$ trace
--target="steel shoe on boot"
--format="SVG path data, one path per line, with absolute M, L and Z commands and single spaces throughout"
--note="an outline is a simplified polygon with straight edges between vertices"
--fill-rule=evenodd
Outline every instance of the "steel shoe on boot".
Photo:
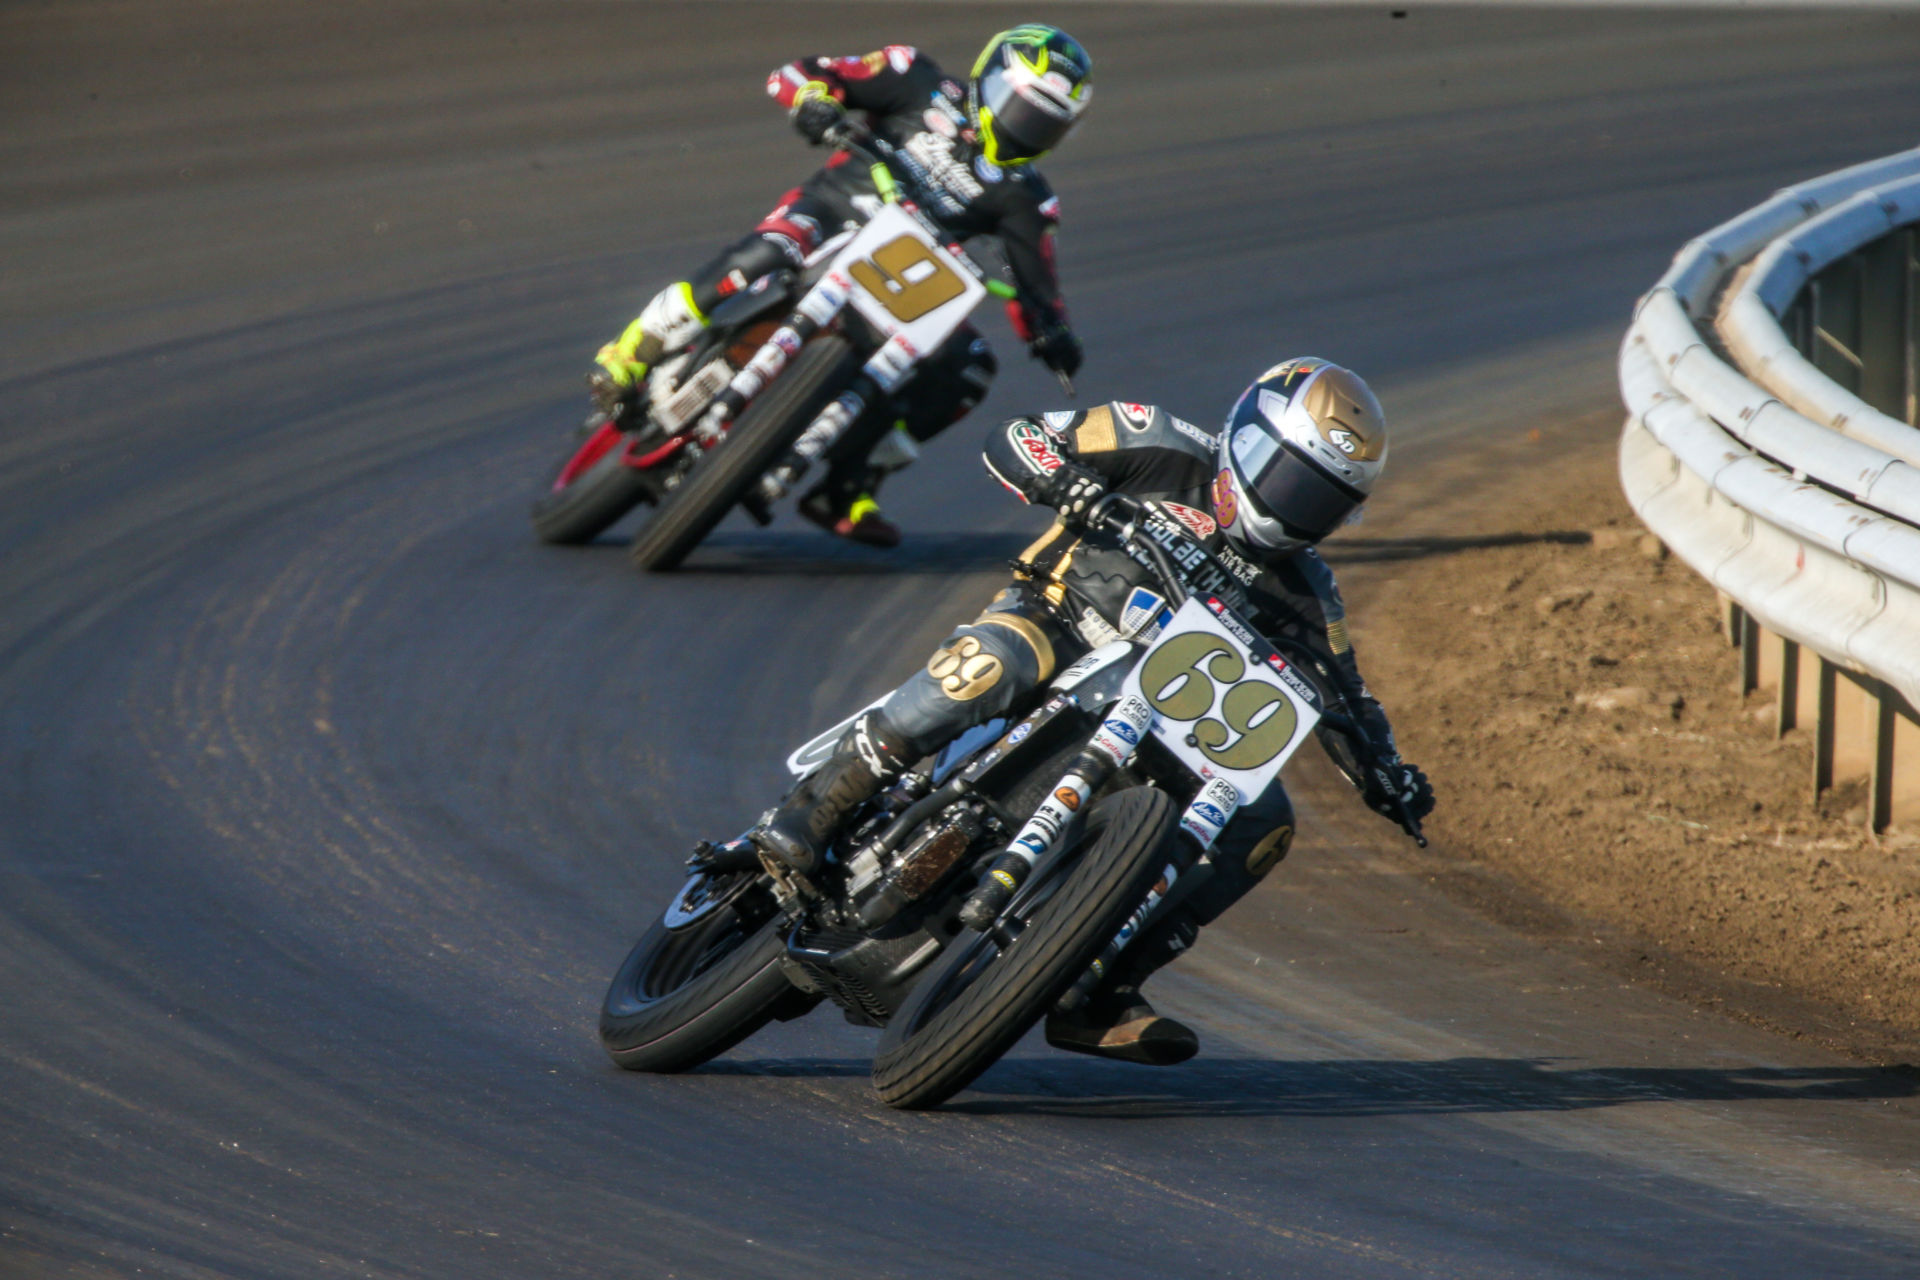
M 1175 1065 L 1195 1056 L 1199 1046 L 1197 1034 L 1178 1021 L 1157 1014 L 1135 987 L 1121 987 L 1098 992 L 1084 1005 L 1068 1013 L 1050 1013 L 1045 1026 L 1046 1042 L 1059 1049 L 1144 1065 Z
M 757 847 L 796 873 L 812 874 L 821 864 L 836 832 L 848 814 L 894 781 L 912 762 L 877 712 L 869 712 L 859 718 L 838 743 L 833 755 L 798 785 L 767 821 L 748 835 Z
M 814 490 L 801 500 L 798 509 L 801 515 L 834 535 L 865 545 L 883 548 L 897 547 L 901 540 L 901 529 L 881 515 L 878 503 L 870 494 L 863 494 L 855 498 L 842 514 L 829 495 L 823 488 Z

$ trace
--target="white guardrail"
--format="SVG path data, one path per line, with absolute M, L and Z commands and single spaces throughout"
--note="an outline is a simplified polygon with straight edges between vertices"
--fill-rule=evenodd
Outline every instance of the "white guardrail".
M 1894 767 L 1894 744 L 1920 704 L 1920 429 L 1880 412 L 1822 375 L 1790 342 L 1779 321 L 1811 277 L 1854 250 L 1920 218 L 1920 148 L 1784 189 L 1771 200 L 1689 242 L 1637 309 L 1620 351 L 1619 380 L 1629 415 L 1620 446 L 1620 474 L 1628 499 L 1643 522 L 1673 551 L 1733 602 L 1744 648 L 1743 689 L 1757 683 L 1760 627 L 1783 642 L 1778 655 L 1781 731 L 1801 720 L 1800 645 L 1818 655 L 1812 715 L 1816 732 L 1815 793 L 1833 781 L 1836 754 L 1834 680 L 1840 673 L 1868 699 L 1865 741 L 1838 743 L 1842 767 L 1856 757 L 1870 776 L 1869 825 L 1882 830 L 1914 790 L 1920 750 Z M 1707 334 L 1718 302 L 1717 336 L 1734 363 L 1719 356 Z

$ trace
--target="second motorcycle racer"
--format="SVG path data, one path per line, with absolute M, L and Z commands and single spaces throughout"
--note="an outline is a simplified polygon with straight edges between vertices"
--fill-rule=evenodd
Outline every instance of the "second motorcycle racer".
M 993 235 L 1002 246 L 1018 294 L 1008 307 L 1015 329 L 1046 366 L 1069 378 L 1083 360 L 1058 283 L 1053 246 L 1059 202 L 1032 163 L 1060 143 L 1083 114 L 1091 96 L 1091 63 L 1084 49 L 1062 30 L 1027 24 L 999 33 L 988 42 L 963 85 L 920 51 L 899 44 L 859 57 L 814 56 L 799 59 L 773 72 L 767 87 L 802 135 L 818 146 L 839 135 L 850 111 L 864 114 L 867 129 L 897 149 L 932 202 L 925 212 L 958 237 Z M 842 150 L 805 184 L 787 191 L 753 231 L 687 277 L 660 291 L 620 336 L 600 350 L 593 379 L 596 399 L 609 415 L 640 399 L 650 369 L 703 333 L 711 309 L 775 270 L 797 267 L 834 232 L 871 216 L 879 204 L 870 170 Z M 928 354 L 900 393 L 865 414 L 830 450 L 827 475 L 800 501 L 802 514 L 837 535 L 873 545 L 896 546 L 900 530 L 882 515 L 875 496 L 884 476 L 911 463 L 922 445 L 979 403 L 998 366 L 979 331 L 965 324 L 939 350 Z

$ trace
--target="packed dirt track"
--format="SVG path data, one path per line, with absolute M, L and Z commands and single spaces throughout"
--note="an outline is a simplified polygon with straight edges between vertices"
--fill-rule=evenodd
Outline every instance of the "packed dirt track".
M 866 1084 L 873 1037 L 821 1010 L 681 1078 L 619 1073 L 592 1036 L 601 987 L 696 838 L 735 832 L 779 791 L 781 752 L 902 677 L 991 590 L 1035 523 L 979 471 L 984 420 L 1060 398 L 993 319 L 1004 370 L 990 400 L 886 494 L 910 541 L 891 556 L 843 548 L 800 524 L 729 525 L 674 577 L 637 578 L 616 539 L 573 553 L 535 545 L 524 507 L 579 411 L 585 358 L 656 286 L 743 228 L 814 162 L 760 93 L 765 72 L 789 56 L 911 42 L 960 67 L 1009 10 L 963 6 L 61 3 L 0 10 L 0 827 L 0 1277 L 1118 1276 L 1910 1276 L 1920 1269 L 1920 1081 L 1627 978 L 1568 939 L 1484 910 L 1373 815 L 1318 765 L 1293 778 L 1303 835 L 1285 865 L 1152 990 L 1204 1037 L 1201 1057 L 1167 1072 L 1067 1058 L 1030 1039 L 941 1113 L 891 1114 Z M 1613 433 L 1612 353 L 1632 301 L 1686 238 L 1789 181 L 1911 144 L 1920 14 L 1071 6 L 1054 14 L 1092 50 L 1100 89 L 1086 126 L 1046 167 L 1064 202 L 1063 271 L 1089 353 L 1081 399 L 1140 398 L 1210 421 L 1254 372 L 1291 353 L 1336 357 L 1373 381 L 1398 431 L 1373 527 L 1391 531 L 1479 495 L 1473 538 L 1499 537 L 1508 494 L 1541 491 L 1557 459 L 1495 446 L 1547 422 L 1576 462 Z M 1344 572 L 1393 561 L 1354 592 L 1363 623 L 1397 609 L 1392 577 L 1458 570 L 1361 527 L 1335 555 Z M 1606 859 L 1591 830 L 1546 813 L 1524 838 L 1546 858 Z M 1382 700 L 1426 706 L 1399 659 L 1372 673 Z M 1401 718 L 1410 753 L 1445 751 L 1443 726 Z M 1430 619 L 1435 630 L 1491 625 L 1469 610 Z

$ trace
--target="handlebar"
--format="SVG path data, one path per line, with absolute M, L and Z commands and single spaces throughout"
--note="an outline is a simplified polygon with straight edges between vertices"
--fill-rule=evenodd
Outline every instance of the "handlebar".
M 912 195 L 924 202 L 926 195 L 924 185 L 912 172 L 920 167 L 886 139 L 856 121 L 848 120 L 827 130 L 822 139 L 824 143 L 836 149 L 848 151 L 886 170 L 890 181 L 907 187 Z M 902 177 L 893 170 L 896 159 L 908 170 L 908 176 Z M 887 197 L 884 188 L 881 196 Z M 968 260 L 966 265 L 975 266 Z
M 847 119 L 828 128 L 822 135 L 822 143 L 837 149 L 864 149 L 867 142 L 874 139 L 874 135 L 863 125 L 851 119 Z
M 1110 491 L 1096 501 L 1087 514 L 1086 522 L 1088 529 L 1107 532 L 1145 554 L 1169 602 L 1178 607 L 1193 597 L 1182 574 L 1164 549 L 1151 540 L 1135 538 L 1136 530 L 1146 516 L 1145 503 L 1127 494 Z

